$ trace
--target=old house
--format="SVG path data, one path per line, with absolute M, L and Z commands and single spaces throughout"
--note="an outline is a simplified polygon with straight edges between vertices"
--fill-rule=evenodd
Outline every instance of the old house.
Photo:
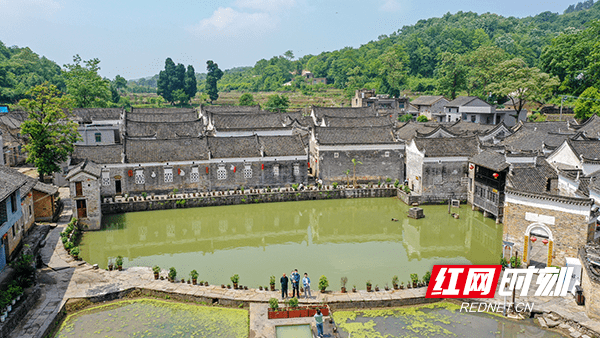
M 34 217 L 36 222 L 49 222 L 54 220 L 58 215 L 59 210 L 57 204 L 58 192 L 58 188 L 52 185 L 43 183 L 36 180 L 36 182 L 31 191 L 33 200 L 34 210 Z
M 454 122 L 462 120 L 474 123 L 487 124 L 497 124 L 501 122 L 501 119 L 496 112 L 495 107 L 475 96 L 460 96 L 444 105 L 444 110 L 446 117 L 446 122 Z
M 490 215 L 494 216 L 497 222 L 501 222 L 503 216 L 504 202 L 504 192 L 506 180 L 510 165 L 506 162 L 504 154 L 489 150 L 485 150 L 469 159 L 469 187 L 468 200 L 473 206 L 483 211 L 485 216 Z
M 442 96 L 420 96 L 409 103 L 416 108 L 416 115 L 421 116 L 421 115 L 425 116 L 430 120 L 441 122 L 449 122 L 446 118 L 446 114 L 444 110 L 444 106 L 449 102 L 447 99 Z
M 479 143 L 476 136 L 469 137 L 455 137 L 450 140 L 446 138 L 423 138 L 415 137 L 406 145 L 406 177 L 409 187 L 415 194 L 420 196 L 421 202 L 437 202 L 451 198 L 463 200 L 467 200 L 468 182 L 468 160 L 479 152 Z
M 24 150 L 25 138 L 20 132 L 21 124 L 22 122 L 14 112 L 8 113 L 0 113 L 0 165 L 15 166 L 24 164 L 26 159 L 26 154 Z
M 387 126 L 338 128 L 334 127 L 314 127 L 310 142 L 310 166 L 314 169 L 313 174 L 322 179 L 325 184 L 329 184 L 333 182 L 346 182 L 349 177 L 352 177 L 355 169 L 358 182 L 371 182 L 384 181 L 388 178 L 392 180 L 404 180 L 404 143 L 395 138 L 392 125 Z M 353 159 L 362 163 L 355 166 L 352 162 Z M 345 174 L 349 169 L 349 175 Z
M 386 113 L 391 114 L 394 119 L 400 115 L 404 114 L 408 107 L 409 98 L 405 96 L 397 98 L 395 97 L 391 97 L 387 94 L 376 94 L 375 90 L 362 89 L 357 91 L 356 89 L 355 96 L 352 100 L 352 108 L 371 107 L 383 114 Z
M 312 106 L 310 115 L 313 120 L 313 124 L 316 126 L 322 125 L 324 117 L 339 117 L 343 118 L 360 117 L 366 117 L 381 116 L 373 107 L 361 107 L 357 108 L 339 107 L 322 107 Z
M 78 108 L 73 110 L 73 120 L 78 123 L 78 130 L 82 138 L 76 144 L 88 145 L 111 144 L 120 143 L 120 127 L 125 109 L 119 108 Z
M 72 202 L 73 215 L 77 218 L 79 224 L 86 230 L 99 230 L 100 228 L 102 215 L 101 211 L 100 186 L 101 171 L 100 166 L 88 160 L 85 160 L 69 171 L 66 177 L 70 185 L 70 195 Z
M 295 127 L 291 118 L 287 119 L 289 115 L 281 113 L 276 113 L 261 111 L 262 112 L 231 114 L 233 113 L 210 113 L 208 117 L 209 121 L 206 129 L 208 134 L 217 137 L 246 136 L 256 135 L 263 136 L 288 136 L 293 134 Z

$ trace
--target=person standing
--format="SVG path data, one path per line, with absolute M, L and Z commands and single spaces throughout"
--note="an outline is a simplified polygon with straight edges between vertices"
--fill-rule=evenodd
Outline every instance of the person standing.
M 316 322 L 317 332 L 317 336 L 319 337 L 323 337 L 323 316 L 320 310 L 318 308 L 314 317 Z
M 297 269 L 295 269 L 292 273 L 290 277 L 291 277 L 291 280 L 293 291 L 292 297 L 296 297 L 299 299 L 300 297 L 299 292 L 299 288 L 300 276 Z
M 303 283 L 305 299 L 312 297 L 311 295 L 310 284 L 311 283 L 310 279 L 307 274 L 308 273 L 304 273 L 304 277 L 302 281 Z
M 282 299 L 286 299 L 288 295 L 288 284 L 289 280 L 285 273 L 283 273 L 283 275 L 280 279 L 282 294 Z

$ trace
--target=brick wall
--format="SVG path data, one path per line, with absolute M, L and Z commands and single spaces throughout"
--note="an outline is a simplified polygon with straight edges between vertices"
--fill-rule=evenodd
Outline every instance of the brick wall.
M 584 250 L 583 249 L 579 251 L 579 258 L 581 262 L 583 262 L 582 270 L 581 285 L 583 289 L 583 293 L 585 298 L 585 310 L 588 317 L 598 320 L 600 320 L 600 278 L 595 276 L 591 275 L 589 264 L 586 259 Z

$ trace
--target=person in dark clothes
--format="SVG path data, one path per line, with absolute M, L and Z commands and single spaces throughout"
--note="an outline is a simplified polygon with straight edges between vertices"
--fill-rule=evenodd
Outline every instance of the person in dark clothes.
M 292 297 L 296 297 L 299 299 L 300 299 L 299 288 L 300 276 L 297 269 L 295 269 L 290 276 L 292 285 L 293 291 Z
M 280 279 L 282 294 L 282 299 L 286 299 L 288 296 L 288 286 L 289 280 L 285 273 L 283 273 L 283 275 Z

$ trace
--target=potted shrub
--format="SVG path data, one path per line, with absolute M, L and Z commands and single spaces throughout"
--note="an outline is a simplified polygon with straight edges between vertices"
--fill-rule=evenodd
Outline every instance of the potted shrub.
M 372 285 L 370 280 L 369 279 L 366 283 L 367 292 L 371 292 Z
M 275 291 L 275 285 L 276 277 L 274 276 L 270 276 L 270 289 L 271 291 Z
M 377 284 L 375 287 L 375 291 L 378 292 L 379 290 L 379 288 Z
M 197 284 L 197 279 L 199 274 L 198 273 L 196 270 L 193 270 L 190 272 L 190 276 L 192 280 L 192 284 L 195 285 Z
M 180 281 L 183 285 L 185 283 L 185 279 L 183 278 L 182 277 Z
M 79 258 L 80 251 L 79 247 L 75 247 L 71 249 L 70 253 L 73 257 L 74 259 L 78 260 Z
M 176 281 L 177 273 L 176 269 L 173 267 L 172 266 L 169 270 L 168 276 L 170 281 L 173 282 L 175 282 Z
M 158 280 L 159 276 L 161 270 L 159 266 L 155 265 L 152 269 L 152 272 L 153 270 L 155 280 Z
M 123 257 L 119 255 L 118 257 L 117 255 L 116 262 L 115 261 L 116 265 L 116 266 L 119 271 L 123 270 L 122 269 L 123 263 Z
M 239 276 L 238 274 L 234 274 L 230 279 L 233 284 L 234 289 L 237 289 L 238 288 Z
M 386 290 L 384 291 L 389 291 L 389 287 L 387 283 L 386 282 L 384 289 Z
M 64 247 L 67 252 L 70 253 L 70 251 L 74 246 L 72 242 L 70 241 L 66 241 L 68 242 L 64 243 Z
M 393 288 L 394 290 L 398 290 L 398 285 L 399 279 L 397 275 L 396 275 L 394 276 L 393 276 L 392 280 Z
M 261 286 L 259 286 L 259 291 L 262 291 L 263 289 L 263 287 Z
M 345 277 L 341 277 L 341 291 L 342 293 L 346 293 L 346 287 L 345 287 L 348 280 L 348 278 L 344 276 Z
M 354 292 L 355 294 L 356 290 L 356 285 L 353 285 L 352 292 Z
M 114 266 L 113 265 L 113 261 L 110 259 L 109 258 L 108 267 L 109 271 L 112 271 Z
M 329 286 L 328 280 L 327 280 L 326 276 L 322 275 L 319 280 L 319 288 L 322 294 L 323 293 L 324 293 L 326 288 Z
M 227 289 L 231 289 L 231 284 L 227 284 Z
M 424 276 L 423 279 L 424 284 L 427 286 L 429 283 L 431 276 L 431 272 L 429 271 L 427 271 Z
M 399 286 L 400 289 L 404 289 L 404 282 L 401 282 L 401 284 Z
M 418 276 L 416 273 L 412 273 L 414 274 L 410 274 L 410 276 L 412 283 L 412 287 L 415 288 L 417 287 L 417 282 L 419 281 Z
M 298 299 L 295 297 L 294 297 L 290 299 L 288 303 L 288 318 L 294 318 L 301 317 L 301 313 L 302 314 L 299 308 L 298 307 Z
M 410 289 L 411 287 L 411 282 L 409 279 L 407 282 L 407 289 Z
M 205 281 L 204 284 L 204 286 L 208 287 L 209 285 L 208 281 Z

